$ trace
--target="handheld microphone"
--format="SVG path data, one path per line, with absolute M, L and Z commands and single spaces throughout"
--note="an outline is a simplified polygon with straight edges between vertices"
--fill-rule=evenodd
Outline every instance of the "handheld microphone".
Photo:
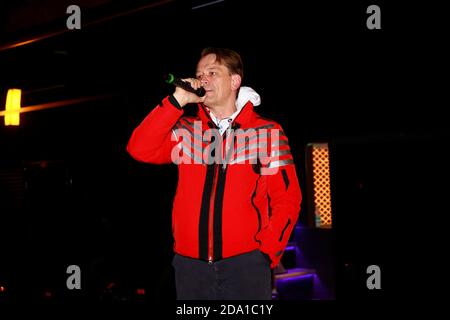
M 195 89 L 190 85 L 190 83 L 177 78 L 172 74 L 168 73 L 165 77 L 165 82 L 171 84 L 172 84 L 183 89 L 187 91 L 195 94 L 200 97 L 203 97 L 206 93 L 205 89 L 202 87 Z

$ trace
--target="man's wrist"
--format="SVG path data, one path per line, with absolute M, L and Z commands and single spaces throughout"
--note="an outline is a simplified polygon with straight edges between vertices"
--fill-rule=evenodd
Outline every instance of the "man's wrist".
M 184 107 L 187 104 L 185 100 L 181 95 L 176 92 L 175 92 L 170 96 L 175 100 L 177 104 L 176 106 L 180 108 L 180 109 Z
M 182 110 L 182 106 L 179 103 L 175 96 L 170 94 L 168 98 L 170 103 L 178 109 Z

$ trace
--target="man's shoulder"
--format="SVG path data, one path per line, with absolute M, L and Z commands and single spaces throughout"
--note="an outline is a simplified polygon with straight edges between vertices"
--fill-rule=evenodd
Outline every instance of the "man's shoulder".
M 178 121 L 179 124 L 187 124 L 191 126 L 193 126 L 195 121 L 201 121 L 201 119 L 199 117 L 190 115 L 183 115 Z
M 198 121 L 201 121 L 200 118 L 193 116 L 189 116 L 185 115 L 181 117 L 180 118 L 174 126 L 173 129 L 175 130 L 186 129 L 191 132 L 195 132 L 194 131 L 198 125 Z
M 281 128 L 280 124 L 274 120 L 270 118 L 264 117 L 258 114 L 256 114 L 255 120 L 252 124 L 252 128 L 259 129 L 259 128 L 264 129 L 262 128 L 273 129 L 277 129 Z

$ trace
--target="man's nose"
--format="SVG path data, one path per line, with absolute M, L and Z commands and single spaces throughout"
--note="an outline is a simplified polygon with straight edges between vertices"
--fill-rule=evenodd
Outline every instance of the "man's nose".
M 199 78 L 200 82 L 201 80 L 201 85 L 206 85 L 208 82 L 206 75 L 201 75 Z

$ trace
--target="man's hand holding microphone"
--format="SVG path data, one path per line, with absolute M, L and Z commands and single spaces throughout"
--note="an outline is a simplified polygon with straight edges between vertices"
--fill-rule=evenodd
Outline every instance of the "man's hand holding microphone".
M 190 103 L 203 103 L 206 97 L 205 91 L 200 80 L 192 78 L 182 79 L 175 78 L 172 74 L 168 74 L 165 81 L 176 86 L 176 90 L 173 94 L 174 98 L 179 102 L 180 107 L 184 107 L 186 105 Z

